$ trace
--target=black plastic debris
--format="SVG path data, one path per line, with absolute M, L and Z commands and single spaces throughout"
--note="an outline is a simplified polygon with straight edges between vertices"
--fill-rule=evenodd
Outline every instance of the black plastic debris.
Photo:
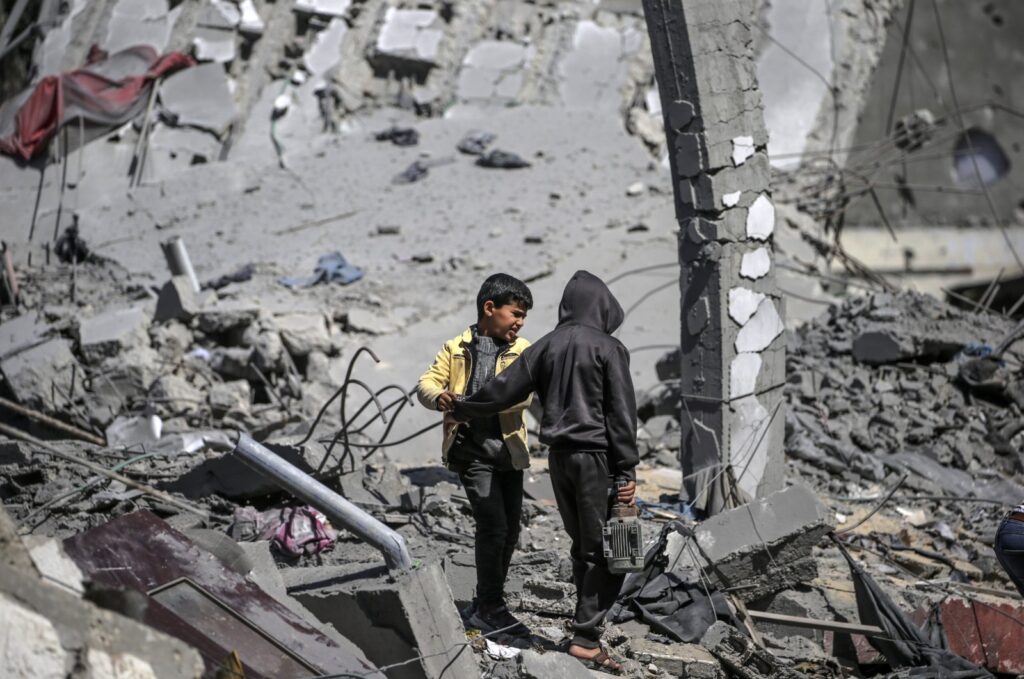
M 79 231 L 77 223 L 67 227 L 63 233 L 57 239 L 54 250 L 57 257 L 62 263 L 80 263 L 89 259 L 92 254 L 86 243 L 79 235 Z
M 410 184 L 419 181 L 427 176 L 429 172 L 429 166 L 423 161 L 417 160 L 410 165 L 407 169 L 395 176 L 392 180 L 392 184 Z
M 392 126 L 375 134 L 376 141 L 389 141 L 398 146 L 414 146 L 418 144 L 419 140 L 419 132 L 413 128 L 405 128 L 396 126 Z
M 223 288 L 230 284 L 246 282 L 252 279 L 255 272 L 255 265 L 252 263 L 247 263 L 233 272 L 208 281 L 201 286 L 205 289 L 218 290 Z
M 475 130 L 467 133 L 457 144 L 457 149 L 461 152 L 468 155 L 480 156 L 484 154 L 488 146 L 496 139 L 496 135 L 485 131 L 479 131 Z
M 500 169 L 517 169 L 530 167 L 530 163 L 515 153 L 498 150 L 492 150 L 477 159 L 476 164 L 482 167 Z

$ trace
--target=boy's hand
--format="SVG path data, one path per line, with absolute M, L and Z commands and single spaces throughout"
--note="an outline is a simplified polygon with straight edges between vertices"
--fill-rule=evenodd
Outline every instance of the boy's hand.
M 625 505 L 631 506 L 635 504 L 635 498 L 636 482 L 631 480 L 626 483 L 617 487 L 616 499 L 618 503 Z
M 455 394 L 449 391 L 445 391 L 437 398 L 436 405 L 439 410 L 445 412 L 452 412 L 454 403 L 457 399 Z

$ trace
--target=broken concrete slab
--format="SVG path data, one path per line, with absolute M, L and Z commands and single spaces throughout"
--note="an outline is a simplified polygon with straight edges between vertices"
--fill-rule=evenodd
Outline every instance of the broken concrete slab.
M 119 355 L 131 348 L 141 346 L 149 346 L 149 337 L 148 333 L 149 317 L 139 306 L 105 311 L 81 322 L 78 332 L 80 354 L 88 362 L 97 363 L 107 358 Z
M 741 679 L 795 679 L 799 674 L 781 667 L 778 660 L 771 652 L 755 643 L 752 639 L 727 623 L 719 621 L 713 624 L 705 633 L 699 644 L 706 649 L 720 661 L 731 674 Z
M 696 679 L 721 679 L 725 676 L 720 663 L 707 649 L 695 644 L 681 643 L 666 644 L 652 641 L 644 637 L 635 637 L 630 640 L 631 656 L 644 665 L 653 663 L 662 671 L 673 677 L 686 677 Z
M 834 513 L 828 510 L 806 486 L 795 485 L 740 507 L 720 513 L 700 523 L 694 532 L 700 558 L 706 561 L 707 572 L 718 587 L 727 588 L 743 585 L 735 594 L 745 601 L 753 601 L 793 584 L 812 580 L 817 570 L 810 551 L 834 525 Z M 693 568 L 692 558 L 686 556 L 685 545 L 670 542 L 670 563 L 684 555 L 680 564 Z
M 224 335 L 233 331 L 244 329 L 255 321 L 259 315 L 259 308 L 251 304 L 226 302 L 212 305 L 203 308 L 196 315 L 197 325 L 202 332 L 212 335 Z
M 154 317 L 154 322 L 163 322 L 169 320 L 175 320 L 190 321 L 199 311 L 199 301 L 188 276 L 174 276 L 161 287 Z
M 166 416 L 171 416 L 194 411 L 204 402 L 203 393 L 183 377 L 173 374 L 161 376 L 154 381 L 149 390 L 147 401 L 155 405 L 159 411 Z
M 303 58 L 303 62 L 309 73 L 315 76 L 322 76 L 341 61 L 341 50 L 343 42 L 348 30 L 348 25 L 342 18 L 336 18 L 331 20 L 327 27 L 317 34 L 313 43 Z
M 58 404 L 63 404 L 70 394 L 72 374 L 85 375 L 72 353 L 70 342 L 63 339 L 52 339 L 0 361 L 0 369 L 15 400 L 28 407 L 48 411 L 58 410 Z
M 438 564 L 428 563 L 414 570 L 395 574 L 392 582 L 379 568 L 371 568 L 337 580 L 290 589 L 290 594 L 322 621 L 331 624 L 345 637 L 357 644 L 371 661 L 379 665 L 414 660 L 408 665 L 388 673 L 389 679 L 411 679 L 415 677 L 438 679 L 442 676 L 477 676 L 479 672 L 474 654 L 459 652 L 465 641 L 463 628 L 448 585 Z
M 394 7 L 387 7 L 380 22 L 371 59 L 375 69 L 384 73 L 391 71 L 402 74 L 414 74 L 423 75 L 437 64 L 441 42 L 444 37 L 444 33 L 442 21 L 437 11 L 425 9 L 401 9 Z
M 249 412 L 252 395 L 251 384 L 245 380 L 234 380 L 212 385 L 207 396 L 211 409 L 215 416 L 221 417 L 230 412 Z
M 30 311 L 0 324 L 0 359 L 2 359 L 43 342 L 50 329 L 48 325 L 40 318 L 38 313 L 34 311 Z
M 330 353 L 332 345 L 326 320 L 323 314 L 319 312 L 303 312 L 299 311 L 275 316 L 274 320 L 284 346 L 293 357 L 305 357 L 314 351 Z
M 37 570 L 45 580 L 78 596 L 84 595 L 85 590 L 83 574 L 74 562 L 64 551 L 60 542 L 51 538 L 28 535 L 24 540 L 30 556 Z
M 119 0 L 114 8 L 108 24 L 106 36 L 100 46 L 109 53 L 115 53 L 130 47 L 141 45 L 148 45 L 154 48 L 157 54 L 163 53 L 168 45 L 172 30 L 180 12 L 178 8 L 169 11 L 167 0 Z
M 478 43 L 470 49 L 463 61 L 457 85 L 457 97 L 463 101 L 490 104 L 506 105 L 515 101 L 524 82 L 524 69 L 533 56 L 534 51 L 531 47 L 513 42 L 486 40 Z
M 161 104 L 166 114 L 179 125 L 189 125 L 209 130 L 219 136 L 223 135 L 236 117 L 235 101 L 229 85 L 227 76 L 222 65 L 215 63 L 205 63 L 194 67 L 181 70 L 169 76 L 162 82 L 159 93 Z
M 524 649 L 519 655 L 517 659 L 520 677 L 524 679 L 551 679 L 555 678 L 564 679 L 593 679 L 594 675 L 582 665 L 579 661 L 565 653 L 555 651 L 542 653 L 529 649 Z

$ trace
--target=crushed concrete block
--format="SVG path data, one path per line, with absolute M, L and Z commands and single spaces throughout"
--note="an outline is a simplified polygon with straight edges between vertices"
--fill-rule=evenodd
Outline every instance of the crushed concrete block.
M 673 677 L 685 677 L 695 679 L 723 679 L 724 675 L 719 661 L 704 648 L 696 644 L 680 643 L 663 644 L 640 637 L 630 639 L 631 656 L 644 665 L 653 663 L 662 671 Z
M 694 531 L 701 556 L 709 562 L 708 572 L 720 587 L 745 586 L 736 593 L 746 601 L 752 601 L 796 583 L 813 579 L 816 569 L 810 550 L 834 527 L 834 516 L 805 485 L 795 485 L 738 508 L 720 513 L 702 522 Z
M 185 379 L 177 375 L 172 374 L 162 376 L 156 379 L 150 387 L 147 400 L 155 405 L 161 412 L 169 414 L 179 414 L 193 411 L 204 401 L 202 392 Z
M 38 536 L 27 536 L 25 540 L 30 556 L 38 571 L 45 580 L 70 592 L 80 596 L 85 592 L 84 575 L 75 563 L 64 551 L 61 543 L 51 538 L 45 538 Z
M 15 400 L 27 407 L 51 411 L 58 409 L 58 403 L 64 403 L 61 393 L 66 396 L 70 393 L 72 370 L 80 376 L 84 374 L 71 352 L 70 343 L 63 339 L 52 339 L 0 361 L 0 369 Z M 56 393 L 57 403 L 52 402 L 54 390 Z
M 314 351 L 328 353 L 331 349 L 331 341 L 325 318 L 320 312 L 295 312 L 280 315 L 274 317 L 283 345 L 293 357 L 305 357 Z
M 727 623 L 719 621 L 713 624 L 705 633 L 699 644 L 706 649 L 726 667 L 730 674 L 741 679 L 795 679 L 803 675 L 779 666 L 778 660 L 769 651 L 756 645 L 752 639 Z
M 565 653 L 555 651 L 544 653 L 540 653 L 531 649 L 524 649 L 517 658 L 519 672 L 518 676 L 524 679 L 593 679 L 594 675 L 584 667 L 582 663 Z
M 464 630 L 447 583 L 439 565 L 430 563 L 414 570 L 392 574 L 393 582 L 377 567 L 326 583 L 321 587 L 309 586 L 289 589 L 291 595 L 323 622 L 333 625 L 338 632 L 361 648 L 369 660 L 379 666 L 420 657 L 405 674 L 393 676 L 438 678 L 442 676 L 463 677 L 479 676 L 475 655 L 459 652 L 465 641 Z
M 234 380 L 227 382 L 214 384 L 208 392 L 208 398 L 211 409 L 216 417 L 221 417 L 230 412 L 245 412 L 249 410 L 252 396 L 251 386 L 247 380 Z
M 160 101 L 165 112 L 179 125 L 189 125 L 208 130 L 221 137 L 234 120 L 236 115 L 235 101 L 230 89 L 224 67 L 217 63 L 205 63 L 194 67 L 178 71 L 166 78 L 160 88 Z
M 403 9 L 388 7 L 385 12 L 377 36 L 371 60 L 379 71 L 396 71 L 400 73 L 405 71 L 424 72 L 437 65 L 441 41 L 444 36 L 443 23 L 438 12 L 433 10 L 413 9 Z
M 180 12 L 179 8 L 169 11 L 167 0 L 120 0 L 115 6 L 109 21 L 106 35 L 100 46 L 107 52 L 113 54 L 129 47 L 140 45 L 151 45 L 159 55 L 164 52 L 168 44 L 172 30 Z
M 912 359 L 916 353 L 913 343 L 906 338 L 888 330 L 868 330 L 861 333 L 854 338 L 852 346 L 852 354 L 857 361 L 871 365 L 878 365 Z
M 253 305 L 224 303 L 213 305 L 204 308 L 196 314 L 196 319 L 199 329 L 206 334 L 215 335 L 223 335 L 230 332 L 243 329 L 255 322 L 259 315 L 259 309 Z
M 348 24 L 342 19 L 336 18 L 331 20 L 326 29 L 318 32 L 313 43 L 302 59 L 307 70 L 314 76 L 321 76 L 338 64 L 341 60 L 342 43 L 348 30 Z
M 87 362 L 96 363 L 106 358 L 116 356 L 132 347 L 149 345 L 148 327 L 149 321 L 146 313 L 140 307 L 132 307 L 106 311 L 81 322 L 78 333 L 80 353 Z
M 358 308 L 354 308 L 347 313 L 346 318 L 346 330 L 353 332 L 363 332 L 374 335 L 380 335 L 395 331 L 398 326 L 391 318 L 385 316 L 381 316 L 373 312 Z
M 37 312 L 30 311 L 0 324 L 0 358 L 5 358 L 18 352 L 43 342 L 46 334 L 50 330 L 49 326 L 42 321 Z
M 199 312 L 199 301 L 188 276 L 174 276 L 164 284 L 159 293 L 155 315 L 153 321 L 160 322 L 171 320 L 178 320 L 189 321 Z

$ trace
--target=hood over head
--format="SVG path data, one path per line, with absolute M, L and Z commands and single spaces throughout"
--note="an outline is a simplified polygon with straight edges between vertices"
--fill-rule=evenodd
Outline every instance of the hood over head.
M 622 307 L 603 281 L 587 271 L 579 270 L 571 277 L 564 290 L 559 307 L 559 325 L 573 323 L 587 326 L 611 334 L 621 325 L 624 319 L 624 313 Z

